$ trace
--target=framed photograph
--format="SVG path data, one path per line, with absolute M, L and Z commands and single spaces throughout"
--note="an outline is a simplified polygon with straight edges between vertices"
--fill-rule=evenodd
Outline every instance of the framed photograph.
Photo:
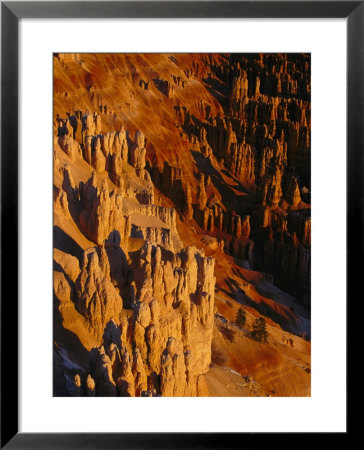
M 294 433 L 304 442 L 311 434 L 336 433 L 339 440 L 348 436 L 347 386 L 348 300 L 356 288 L 362 269 L 362 230 L 363 10 L 362 2 L 245 1 L 23 2 L 1 2 L 1 446 L 7 448 L 223 448 L 264 446 L 277 436 L 288 444 Z

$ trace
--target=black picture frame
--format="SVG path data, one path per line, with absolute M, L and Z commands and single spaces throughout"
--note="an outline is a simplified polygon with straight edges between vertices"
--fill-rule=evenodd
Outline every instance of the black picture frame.
M 232 18 L 347 18 L 347 233 L 347 301 L 359 292 L 357 287 L 363 273 L 363 180 L 364 100 L 364 1 L 189 1 L 130 1 L 54 2 L 40 1 L 36 2 L 6 1 L 1 3 L 1 322 L 1 448 L 18 449 L 25 448 L 29 449 L 166 448 L 265 448 L 278 436 L 281 448 L 294 442 L 307 446 L 312 438 L 307 432 L 301 435 L 260 433 L 111 433 L 69 433 L 63 434 L 41 433 L 18 433 L 18 423 L 18 304 L 18 185 L 18 27 L 20 18 Z M 349 436 L 349 407 L 347 413 L 347 433 L 337 433 L 335 440 L 338 445 Z M 319 446 L 321 439 L 327 446 L 327 434 L 316 434 L 314 444 Z M 351 349 L 348 344 L 347 349 L 349 356 Z

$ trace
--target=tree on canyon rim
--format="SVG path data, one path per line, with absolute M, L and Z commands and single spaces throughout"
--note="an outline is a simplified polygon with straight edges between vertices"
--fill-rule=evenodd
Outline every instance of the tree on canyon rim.
M 252 326 L 253 327 L 253 331 L 251 333 L 251 337 L 255 340 L 259 342 L 263 342 L 266 343 L 268 339 L 268 332 L 266 328 L 266 323 L 264 318 L 262 317 L 255 319 Z
M 246 320 L 246 313 L 244 309 L 243 308 L 239 308 L 236 317 L 236 322 L 239 327 L 239 328 L 243 328 L 245 326 Z

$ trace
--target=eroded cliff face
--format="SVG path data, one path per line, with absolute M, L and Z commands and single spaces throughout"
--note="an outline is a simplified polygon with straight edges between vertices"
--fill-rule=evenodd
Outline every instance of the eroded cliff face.
M 92 136 L 87 133 L 100 132 L 99 115 L 80 114 L 81 142 L 73 141 L 69 120 L 60 120 L 58 145 L 71 162 L 64 164 L 56 146 L 55 161 L 55 204 L 57 209 L 75 223 L 84 236 L 97 245 L 86 249 L 70 270 L 71 255 L 58 257 L 57 263 L 61 269 L 54 278 L 55 295 L 65 324 L 80 340 L 89 353 L 85 369 L 72 380 L 70 394 L 92 396 L 194 396 L 207 394 L 202 375 L 208 371 L 211 360 L 211 346 L 214 312 L 214 260 L 192 245 L 184 249 L 177 230 L 175 209 L 153 204 L 153 186 L 149 173 L 145 171 L 145 136 L 137 131 L 134 140 L 127 143 L 125 130 Z M 74 181 L 79 175 L 76 164 L 72 170 L 72 162 L 80 163 L 82 159 L 89 166 L 90 178 L 86 181 Z M 66 136 L 76 150 L 70 152 L 71 144 L 64 145 Z M 162 182 L 167 185 L 171 177 L 165 175 Z
M 87 370 L 78 377 L 79 395 L 91 395 L 104 396 L 147 396 L 151 395 L 176 396 L 207 395 L 201 376 L 208 371 L 211 360 L 211 345 L 214 311 L 214 259 L 206 257 L 194 247 L 189 247 L 179 253 L 163 252 L 160 246 L 149 241 L 133 256 L 134 262 L 129 266 L 115 231 L 103 247 L 95 247 L 84 251 L 81 271 L 74 282 L 68 280 L 68 287 L 75 292 L 74 314 L 82 314 L 89 334 L 93 337 L 92 345 L 86 340 L 82 343 L 89 348 L 89 358 Z M 63 280 L 55 279 L 55 291 L 62 305 L 63 301 L 59 294 Z
M 224 292 L 239 302 L 242 294 L 252 306 L 258 296 L 246 288 L 245 282 L 260 272 L 265 279 L 294 296 L 300 306 L 310 306 L 310 61 L 308 55 L 106 55 L 57 55 L 54 59 L 54 225 L 55 371 L 58 378 L 57 395 L 107 396 L 185 396 L 208 395 L 205 377 L 212 364 L 212 343 L 217 324 L 215 289 L 219 294 L 219 303 Z M 293 315 L 290 323 L 285 314 L 275 313 L 269 316 L 277 326 L 298 332 L 300 320 Z M 252 274 L 241 277 L 241 267 Z
M 179 115 L 181 128 L 187 133 L 194 149 L 204 156 L 195 156 L 205 174 L 201 175 L 197 191 L 196 220 L 205 231 L 224 230 L 229 236 L 224 235 L 232 255 L 236 256 L 238 245 L 235 241 L 240 237 L 234 225 L 236 219 L 229 217 L 231 210 L 241 216 L 256 215 L 265 206 L 265 221 L 253 220 L 251 238 L 255 243 L 253 267 L 273 274 L 277 283 L 297 295 L 306 297 L 310 289 L 310 258 L 307 254 L 303 261 L 299 257 L 291 259 L 296 247 L 302 247 L 299 254 L 308 253 L 310 237 L 301 238 L 302 233 L 293 227 L 277 231 L 273 223 L 277 215 L 280 223 L 293 211 L 300 211 L 306 216 L 310 214 L 309 198 L 306 194 L 307 203 L 301 198 L 301 192 L 308 194 L 310 186 L 310 81 L 309 60 L 304 57 L 294 60 L 285 55 L 250 55 L 229 58 L 229 64 L 217 63 L 205 56 L 210 70 L 207 83 L 221 95 L 225 94 L 227 101 L 221 102 L 225 113 L 224 117 L 220 114 L 214 117 L 210 109 L 206 108 L 205 117 L 198 120 L 188 111 Z M 203 184 L 207 166 L 220 170 L 222 164 L 248 192 L 257 197 L 249 204 L 244 204 L 246 199 L 242 199 L 241 205 L 231 204 L 231 195 L 225 194 L 227 211 L 207 199 Z M 264 256 L 264 249 L 269 247 L 271 240 L 275 241 L 274 248 L 280 247 L 279 259 L 290 258 L 296 270 L 300 271 L 303 263 L 306 276 L 286 279 L 284 264 L 275 264 L 274 269 Z M 277 245 L 284 233 L 286 246 Z M 211 175 L 213 182 L 217 186 L 217 176 Z M 218 85 L 215 78 L 227 84 Z M 295 233 L 295 244 L 290 244 Z M 187 211 L 191 202 L 185 202 Z M 305 232 L 310 233 L 308 226 Z

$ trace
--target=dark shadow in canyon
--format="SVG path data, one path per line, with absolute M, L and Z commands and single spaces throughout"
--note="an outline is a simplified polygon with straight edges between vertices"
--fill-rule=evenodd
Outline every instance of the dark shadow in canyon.
M 53 247 L 63 252 L 68 253 L 77 258 L 81 263 L 83 255 L 83 249 L 67 234 L 59 227 L 56 224 L 53 228 Z
M 63 348 L 69 358 L 74 358 L 80 366 L 80 369 L 69 369 L 68 371 L 73 375 L 80 374 L 81 376 L 86 373 L 88 365 L 89 356 L 89 352 L 82 344 L 77 335 L 63 326 L 63 319 L 59 310 L 60 302 L 55 293 L 53 295 L 53 339 L 55 348 L 53 350 L 53 363 L 54 379 L 57 379 L 61 382 L 53 385 L 53 396 L 69 396 L 66 385 L 66 381 L 63 368 L 64 364 L 60 348 Z
M 102 339 L 104 347 L 107 352 L 108 347 L 109 349 L 110 344 L 114 343 L 120 350 L 121 346 L 121 331 L 120 326 L 117 325 L 114 321 L 110 320 L 106 325 L 104 331 Z
M 135 293 L 132 284 L 134 280 L 134 270 L 129 264 L 125 253 L 121 247 L 121 237 L 118 230 L 114 230 L 110 232 L 108 239 L 104 243 L 109 262 L 111 279 L 116 283 L 123 301 L 123 307 L 129 309 L 131 308 L 134 298 Z

